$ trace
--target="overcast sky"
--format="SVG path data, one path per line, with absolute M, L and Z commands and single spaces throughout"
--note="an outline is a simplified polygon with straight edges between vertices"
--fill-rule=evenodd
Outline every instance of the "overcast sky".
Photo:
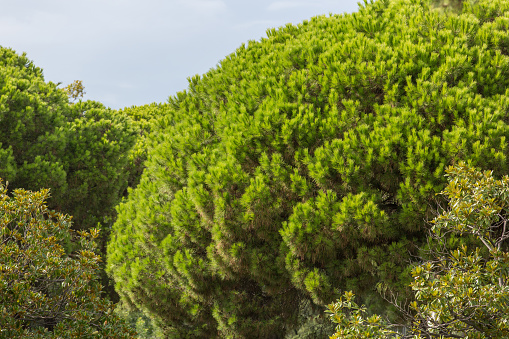
M 248 1 L 239 0 L 15 0 L 0 0 L 0 46 L 13 48 L 19 53 L 26 52 L 29 58 L 44 70 L 45 80 L 66 85 L 78 79 L 82 80 L 87 94 L 85 98 L 99 101 L 110 107 L 115 108 L 159 102 L 165 102 L 170 95 L 187 88 L 187 77 L 206 72 L 243 43 L 265 37 L 267 28 L 284 26 L 287 22 L 295 24 L 317 15 L 358 11 L 357 0 L 289 0 L 285 1 L 265 0 Z

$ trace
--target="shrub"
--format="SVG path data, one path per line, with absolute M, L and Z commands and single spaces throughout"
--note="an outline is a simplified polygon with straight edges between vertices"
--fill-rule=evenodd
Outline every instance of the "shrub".
M 397 326 L 389 325 L 378 315 L 367 316 L 366 307 L 359 307 L 353 300 L 353 295 L 350 291 L 336 303 L 329 305 L 329 311 L 334 322 L 338 323 L 336 332 L 331 338 L 476 338 L 507 338 L 509 334 L 509 289 L 507 285 L 509 274 L 509 255 L 507 241 L 509 237 L 508 219 L 509 215 L 509 176 L 505 176 L 500 180 L 495 180 L 491 171 L 482 172 L 462 163 L 448 169 L 449 183 L 443 192 L 449 200 L 449 208 L 435 219 L 432 229 L 432 257 L 415 266 L 412 271 L 413 282 L 410 284 L 414 294 L 408 309 L 403 310 L 408 319 L 406 334 L 396 331 Z M 476 237 L 476 243 L 470 246 L 464 244 L 448 250 L 453 235 Z
M 45 202 L 48 197 L 48 191 L 31 192 L 19 189 L 15 190 L 12 197 L 8 196 L 6 187 L 0 181 L 0 338 L 19 338 L 23 337 L 40 338 L 134 338 L 135 333 L 114 314 L 111 304 L 101 297 L 101 286 L 97 280 L 100 257 L 94 253 L 95 247 L 94 240 L 98 235 L 98 230 L 82 231 L 74 234 L 71 229 L 71 217 L 48 210 Z M 73 239 L 80 244 L 80 248 L 68 256 L 65 252 L 62 244 Z

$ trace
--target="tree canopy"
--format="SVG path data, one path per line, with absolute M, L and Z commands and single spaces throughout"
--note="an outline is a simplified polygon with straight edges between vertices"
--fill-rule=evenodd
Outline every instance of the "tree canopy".
M 148 145 L 145 141 L 153 122 L 164 112 L 166 105 L 155 104 L 128 108 L 118 111 L 107 108 L 99 102 L 78 100 L 84 91 L 82 81 L 76 81 L 62 89 L 56 84 L 44 80 L 42 70 L 34 65 L 25 55 L 19 55 L 10 49 L 0 46 L 0 175 L 10 183 L 10 187 L 37 190 L 50 187 L 52 194 L 48 202 L 51 208 L 70 214 L 74 219 L 73 227 L 77 229 L 96 227 L 98 222 L 110 226 L 116 213 L 114 207 L 126 195 L 128 185 L 136 186 L 142 171 Z M 75 101 L 71 104 L 68 95 Z
M 466 2 L 460 15 L 436 10 L 419 0 L 379 1 L 362 5 L 357 13 L 315 17 L 298 25 L 269 30 L 266 38 L 243 45 L 205 75 L 189 78 L 189 88 L 170 98 L 170 107 L 149 139 L 152 146 L 140 183 L 117 209 L 118 215 L 108 249 L 108 269 L 122 298 L 154 318 L 169 337 L 253 337 L 278 338 L 296 331 L 298 311 L 308 302 L 317 309 L 340 297 L 342 290 L 353 290 L 372 312 L 385 306 L 372 287 L 380 282 L 404 294 L 410 281 L 410 255 L 416 255 L 426 238 L 427 222 L 432 216 L 437 194 L 445 187 L 444 168 L 461 160 L 498 174 L 507 173 L 509 55 L 509 2 L 503 0 Z
M 51 208 L 73 215 L 75 229 L 86 229 L 97 226 L 97 222 L 106 223 L 114 216 L 114 207 L 126 192 L 130 172 L 124 168 L 128 166 L 129 152 L 136 141 L 136 133 L 128 118 L 110 109 L 105 108 L 101 103 L 91 101 L 70 103 L 65 90 L 58 88 L 56 83 L 45 82 L 41 69 L 37 68 L 25 55 L 18 55 L 10 49 L 1 47 L 0 55 L 0 175 L 9 182 L 11 187 L 38 190 L 42 188 L 51 188 L 52 196 L 48 202 Z
M 153 121 L 164 109 L 165 105 L 150 105 L 118 111 L 107 108 L 99 102 L 77 100 L 84 91 L 82 83 L 78 81 L 62 89 L 56 84 L 45 81 L 42 70 L 34 65 L 25 55 L 18 55 L 11 49 L 0 47 L 0 176 L 9 182 L 10 187 L 36 191 L 43 188 L 52 190 L 48 202 L 49 208 L 73 216 L 73 230 L 83 230 L 98 227 L 102 230 L 100 238 L 100 252 L 105 258 L 106 246 L 112 224 L 116 216 L 115 207 L 127 193 L 127 186 L 136 186 L 141 175 L 148 145 L 145 140 Z M 102 282 L 113 300 L 119 299 L 103 271 Z

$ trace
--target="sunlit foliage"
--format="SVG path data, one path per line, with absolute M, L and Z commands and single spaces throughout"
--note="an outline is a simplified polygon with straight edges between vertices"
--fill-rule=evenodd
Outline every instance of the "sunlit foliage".
M 149 152 L 147 166 L 139 185 L 120 206 L 108 252 L 108 269 L 122 298 L 144 311 L 165 329 L 167 337 L 281 337 L 298 327 L 298 309 L 303 301 L 311 301 L 317 310 L 341 296 L 341 290 L 353 290 L 372 312 L 386 307 L 373 288 L 379 281 L 405 296 L 410 280 L 409 260 L 424 242 L 438 193 L 445 187 L 444 168 L 462 159 L 500 175 L 508 171 L 509 45 L 509 2 L 502 0 L 467 2 L 461 15 L 427 6 L 425 1 L 395 0 L 362 5 L 357 13 L 316 17 L 300 24 L 269 30 L 265 39 L 243 45 L 205 75 L 189 78 L 189 89 L 170 98 L 170 108 L 160 121 L 160 130 L 149 138 L 154 146 Z

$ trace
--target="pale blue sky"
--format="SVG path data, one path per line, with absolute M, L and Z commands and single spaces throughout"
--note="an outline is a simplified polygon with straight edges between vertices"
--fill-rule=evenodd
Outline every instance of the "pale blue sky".
M 19 53 L 24 52 L 43 70 L 46 80 L 66 84 L 78 79 L 83 81 L 87 93 L 85 98 L 99 101 L 113 108 L 167 101 L 168 96 L 187 88 L 187 77 L 205 73 L 244 42 L 261 39 L 268 28 L 284 26 L 287 22 L 296 24 L 313 16 L 322 14 L 352 12 L 358 9 L 357 0 L 289 0 L 285 1 L 263 0 L 251 1 L 233 0 L 24 0 L 0 0 L 0 45 L 13 48 Z

